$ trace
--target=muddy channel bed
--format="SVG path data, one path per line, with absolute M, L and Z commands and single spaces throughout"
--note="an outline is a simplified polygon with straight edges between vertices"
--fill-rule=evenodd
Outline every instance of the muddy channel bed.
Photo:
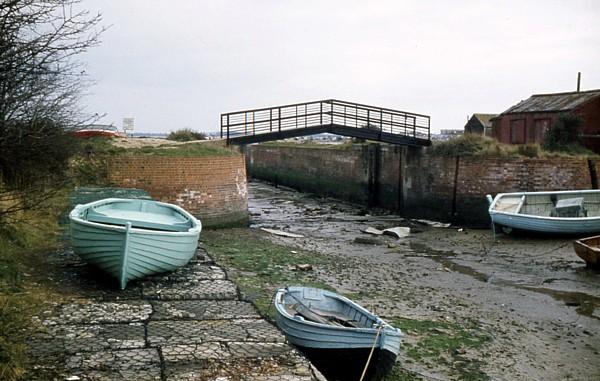
M 572 238 L 535 237 L 502 235 L 493 240 L 490 230 L 433 227 L 388 214 L 368 215 L 358 207 L 260 183 L 251 183 L 250 188 L 250 211 L 253 228 L 265 227 L 301 234 L 304 238 L 289 238 L 261 233 L 274 243 L 316 252 L 334 258 L 335 265 L 317 266 L 312 270 L 316 278 L 400 326 L 406 333 L 405 343 L 397 367 L 410 371 L 397 379 L 528 380 L 600 380 L 600 274 L 592 271 L 573 253 Z M 402 239 L 360 233 L 367 227 L 382 229 L 395 226 L 411 226 L 410 236 Z

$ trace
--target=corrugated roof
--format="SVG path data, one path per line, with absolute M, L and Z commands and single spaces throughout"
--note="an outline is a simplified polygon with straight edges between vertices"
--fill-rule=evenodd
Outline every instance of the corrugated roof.
M 489 114 L 479 113 L 475 113 L 474 112 L 473 117 L 475 117 L 481 122 L 484 127 L 491 127 L 491 119 L 497 116 L 499 114 Z
M 570 111 L 595 97 L 600 96 L 600 89 L 585 91 L 548 94 L 536 94 L 527 99 L 522 101 L 506 110 L 501 114 L 531 112 L 549 112 Z

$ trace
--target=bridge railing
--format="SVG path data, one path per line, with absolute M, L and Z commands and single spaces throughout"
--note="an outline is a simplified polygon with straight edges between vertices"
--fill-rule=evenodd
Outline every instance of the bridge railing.
M 354 128 L 364 128 L 375 131 L 419 139 L 430 140 L 430 120 L 429 116 L 384 108 L 336 100 L 319 101 L 287 105 L 227 113 L 221 115 L 221 137 L 228 140 L 236 137 L 286 131 L 296 129 L 333 125 Z

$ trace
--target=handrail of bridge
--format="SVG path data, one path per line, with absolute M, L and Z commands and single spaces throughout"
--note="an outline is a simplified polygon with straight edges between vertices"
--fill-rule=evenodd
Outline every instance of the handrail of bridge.
M 221 138 L 231 139 L 237 137 L 284 131 L 295 129 L 333 125 L 356 128 L 365 128 L 376 131 L 425 140 L 430 140 L 430 116 L 361 104 L 331 99 L 325 100 L 226 113 L 221 115 Z

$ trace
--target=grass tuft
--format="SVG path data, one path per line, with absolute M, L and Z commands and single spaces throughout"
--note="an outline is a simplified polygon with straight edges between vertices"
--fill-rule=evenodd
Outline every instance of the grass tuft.
M 245 298 L 254 303 L 262 315 L 274 318 L 274 311 L 271 307 L 272 298 L 277 289 L 292 285 L 299 285 L 315 287 L 332 290 L 330 286 L 317 279 L 313 272 L 319 267 L 331 265 L 333 260 L 329 257 L 317 253 L 294 249 L 295 253 L 288 247 L 275 244 L 260 236 L 260 232 L 255 230 L 239 228 L 240 229 L 214 230 L 204 230 L 201 239 L 208 251 L 218 263 L 225 266 L 231 279 L 238 285 Z M 293 270 L 297 264 L 312 264 L 315 270 L 305 272 Z
M 392 325 L 399 327 L 416 342 L 404 344 L 404 351 L 408 357 L 416 361 L 432 361 L 443 362 L 455 371 L 459 380 L 469 381 L 480 380 L 484 381 L 490 378 L 481 370 L 482 362 L 468 358 L 468 351 L 478 349 L 491 340 L 491 336 L 484 331 L 473 322 L 468 321 L 463 324 L 457 324 L 427 320 L 419 320 L 403 318 L 397 318 L 391 321 Z

